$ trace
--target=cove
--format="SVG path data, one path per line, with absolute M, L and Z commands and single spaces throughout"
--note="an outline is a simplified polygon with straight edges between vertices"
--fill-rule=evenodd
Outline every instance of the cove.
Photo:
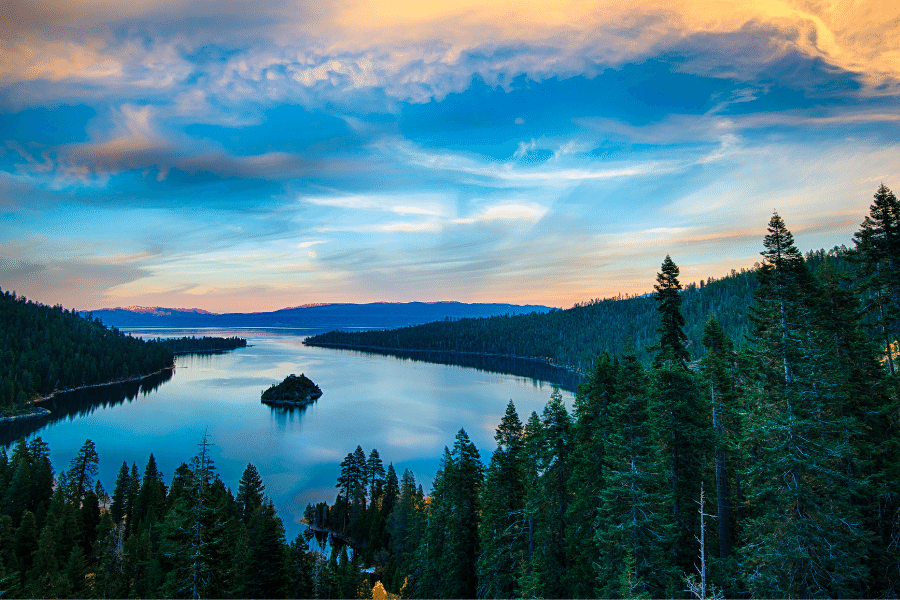
M 409 468 L 427 492 L 445 446 L 451 446 L 458 429 L 465 428 L 486 464 L 495 447 L 493 436 L 509 400 L 513 400 L 523 422 L 533 410 L 540 414 L 550 397 L 553 383 L 561 384 L 564 401 L 571 410 L 575 380 L 540 365 L 532 373 L 526 361 L 448 359 L 469 364 L 438 364 L 422 357 L 305 346 L 304 337 L 322 331 L 303 329 L 153 329 L 122 330 L 140 337 L 223 336 L 246 337 L 250 346 L 222 353 L 179 355 L 174 370 L 140 382 L 81 391 L 57 397 L 45 404 L 53 413 L 47 417 L 19 421 L 0 427 L 0 443 L 8 448 L 20 436 L 40 436 L 49 444 L 55 473 L 63 472 L 86 439 L 94 440 L 100 456 L 100 480 L 111 495 L 121 462 L 136 463 L 141 474 L 152 451 L 168 485 L 176 467 L 197 453 L 203 434 L 208 432 L 218 474 L 235 494 L 242 471 L 249 462 L 257 467 L 283 521 L 289 542 L 302 530 L 301 518 L 307 503 L 334 502 L 340 461 L 359 444 L 367 454 L 376 447 L 386 465 L 392 461 L 399 476 Z M 323 396 L 306 409 L 270 407 L 260 402 L 260 392 L 292 373 L 306 375 L 322 388 Z

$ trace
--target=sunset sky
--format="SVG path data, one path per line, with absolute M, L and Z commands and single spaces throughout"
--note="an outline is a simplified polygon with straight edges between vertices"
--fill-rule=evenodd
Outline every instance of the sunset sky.
M 215 312 L 268 310 L 314 302 L 440 301 L 533 303 L 564 307 L 592 298 L 649 291 L 666 253 L 681 267 L 683 283 L 716 276 L 756 263 L 769 217 L 777 209 L 804 251 L 850 243 L 880 183 L 900 192 L 900 3 L 880 1 L 685 1 L 567 2 L 403 1 L 69 0 L 65 3 L 12 0 L 0 6 L 0 286 L 38 301 L 81 309 L 135 305 L 203 308 Z

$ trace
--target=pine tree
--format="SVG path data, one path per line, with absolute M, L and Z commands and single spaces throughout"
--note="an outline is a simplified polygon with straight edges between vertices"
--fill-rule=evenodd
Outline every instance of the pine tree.
M 93 441 L 87 439 L 76 455 L 70 462 L 66 476 L 70 486 L 70 495 L 78 508 L 84 494 L 92 489 L 94 485 L 94 478 L 98 473 L 99 458 Z
M 366 462 L 366 471 L 368 479 L 369 493 L 370 499 L 374 502 L 377 496 L 381 495 L 385 481 L 385 472 L 383 464 L 377 449 L 373 448 Z
M 874 195 L 875 201 L 859 230 L 854 237 L 856 258 L 861 268 L 859 285 L 867 298 L 865 310 L 874 315 L 885 350 L 885 356 L 891 375 L 895 374 L 896 369 L 894 357 L 900 319 L 900 203 L 892 191 L 882 183 Z
M 684 318 L 681 314 L 681 285 L 678 279 L 679 269 L 667 254 L 657 279 L 655 298 L 660 316 L 659 339 L 654 360 L 651 401 L 649 406 L 654 434 L 663 451 L 659 456 L 662 462 L 660 471 L 667 472 L 671 520 L 675 533 L 670 566 L 686 572 L 692 571 L 695 555 L 695 540 L 699 531 L 699 521 L 692 509 L 707 467 L 711 443 L 710 410 L 701 400 L 692 374 L 688 368 L 689 355 L 685 345 Z
M 41 532 L 36 549 L 33 555 L 32 566 L 28 573 L 28 584 L 27 588 L 31 596 L 39 598 L 46 597 L 55 597 L 60 595 L 65 584 L 63 580 L 64 576 L 60 571 L 57 555 L 58 549 L 52 525 L 48 523 Z
M 567 535 L 567 512 L 570 500 L 568 485 L 571 476 L 572 420 L 566 409 L 558 388 L 554 388 L 550 400 L 544 409 L 541 419 L 536 424 L 531 420 L 526 424 L 524 449 L 526 478 L 526 517 L 529 528 L 529 559 L 524 572 L 520 577 L 519 585 L 523 595 L 539 597 L 569 597 L 565 579 L 567 568 L 566 545 Z
M 451 455 L 451 463 L 444 475 L 449 505 L 447 529 L 445 533 L 447 550 L 442 566 L 445 583 L 440 597 L 457 598 L 474 598 L 477 591 L 476 561 L 480 552 L 478 535 L 480 507 L 479 498 L 484 476 L 484 468 L 478 451 L 463 428 L 456 435 Z
M 421 541 L 415 554 L 415 564 L 414 575 L 417 597 L 436 598 L 448 597 L 449 574 L 444 562 L 450 563 L 454 557 L 450 556 L 447 549 L 447 533 L 454 524 L 452 517 L 451 494 L 446 475 L 454 469 L 453 460 L 449 449 L 445 446 L 438 470 L 433 477 L 432 490 L 425 513 L 426 519 Z
M 388 528 L 390 535 L 390 548 L 397 562 L 400 573 L 404 576 L 408 576 L 413 573 L 416 554 L 424 531 L 424 499 L 417 489 L 414 474 L 406 468 L 399 483 L 399 494 L 393 510 L 388 520 Z
M 251 462 L 245 469 L 240 480 L 236 500 L 241 508 L 244 523 L 248 524 L 253 513 L 262 506 L 266 498 L 264 492 L 265 486 L 255 466 Z
M 315 558 L 310 555 L 308 545 L 303 534 L 299 534 L 291 544 L 288 552 L 289 568 L 289 581 L 287 589 L 287 596 L 294 598 L 314 598 L 315 589 L 313 577 L 315 568 Z
M 272 502 L 266 499 L 259 506 L 255 508 L 247 525 L 248 542 L 242 567 L 240 596 L 258 598 L 284 598 L 289 583 L 288 564 L 288 548 L 285 542 L 282 520 L 277 516 Z
M 670 553 L 676 528 L 671 519 L 671 490 L 658 455 L 660 451 L 653 438 L 648 403 L 648 377 L 635 355 L 623 357 L 608 411 L 608 425 L 605 455 L 605 485 L 600 489 L 595 538 L 598 553 L 593 564 L 596 576 L 595 597 L 664 597 L 678 574 L 673 567 Z M 621 595 L 623 582 L 628 583 L 628 595 Z
M 113 492 L 110 511 L 113 522 L 117 524 L 123 521 L 126 514 L 126 508 L 128 489 L 130 482 L 130 476 L 127 463 L 124 460 L 119 471 Z
M 727 428 L 726 421 L 731 425 L 734 421 L 734 380 L 731 372 L 733 343 L 714 317 L 710 317 L 705 327 L 703 343 L 707 351 L 706 355 L 701 361 L 701 369 L 704 381 L 704 388 L 708 395 L 708 400 L 712 408 L 713 424 L 715 436 L 715 475 L 718 528 L 718 554 L 720 559 L 725 559 L 730 556 L 732 545 L 732 523 L 731 506 L 733 501 L 729 486 L 729 450 L 735 443 L 733 427 Z
M 858 509 L 851 500 L 860 489 L 860 481 L 845 469 L 853 461 L 859 422 L 844 414 L 843 378 L 833 336 L 820 324 L 825 320 L 821 289 L 817 286 L 782 219 L 776 214 L 771 218 L 765 242 L 764 261 L 757 272 L 760 282 L 752 315 L 755 326 L 752 351 L 758 371 L 742 427 L 750 512 L 746 528 L 750 534 L 741 551 L 743 568 L 748 575 L 749 588 L 754 595 L 792 597 L 856 595 L 858 582 L 868 577 L 863 562 L 865 538 Z
M 527 542 L 524 514 L 525 489 L 522 451 L 524 430 L 511 399 L 495 435 L 497 447 L 491 458 L 482 489 L 482 513 L 479 536 L 481 545 L 481 553 L 477 562 L 478 598 L 512 598 L 518 596 L 518 586 L 516 577 L 527 553 Z
M 138 495 L 135 504 L 135 526 L 143 529 L 152 528 L 164 519 L 166 510 L 166 486 L 163 479 L 163 474 L 159 471 L 154 457 L 151 452 L 146 466 Z M 153 531 L 153 537 L 154 544 L 158 537 L 157 532 Z
M 573 442 L 571 475 L 567 486 L 571 493 L 571 503 L 567 510 L 566 518 L 570 528 L 566 540 L 567 561 L 566 584 L 570 597 L 577 598 L 594 597 L 594 577 L 592 561 L 596 558 L 595 527 L 597 522 L 600 492 L 606 485 L 606 445 L 609 434 L 609 405 L 613 400 L 617 376 L 617 367 L 607 353 L 599 355 L 586 383 L 581 385 L 575 398 L 572 433 Z
M 130 537 L 135 528 L 135 507 L 141 486 L 141 479 L 135 462 L 133 462 L 129 473 L 126 496 L 126 512 L 127 516 L 126 523 L 126 537 Z
M 216 595 L 212 590 L 223 587 L 225 570 L 231 561 L 223 558 L 224 520 L 228 506 L 223 505 L 223 493 L 224 487 L 214 474 L 215 467 L 210 452 L 210 443 L 206 433 L 200 444 L 200 451 L 191 461 L 190 471 L 184 474 L 185 481 L 172 509 L 167 516 L 164 526 L 162 551 L 166 554 L 171 565 L 166 577 L 165 593 L 175 596 L 199 598 L 203 596 Z M 173 480 L 173 489 L 177 486 Z
M 541 478 L 544 437 L 543 425 L 537 413 L 533 411 L 523 429 L 522 459 L 523 479 L 525 490 L 523 516 L 523 525 L 525 529 L 526 553 L 517 575 L 517 584 L 522 598 L 541 597 L 541 573 L 540 566 L 543 550 L 539 545 L 537 529 L 541 523 L 541 512 L 543 504 L 543 492 L 541 484 Z

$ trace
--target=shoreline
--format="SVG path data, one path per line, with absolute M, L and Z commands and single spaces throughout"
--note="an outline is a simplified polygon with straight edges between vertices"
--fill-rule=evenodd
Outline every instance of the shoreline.
M 217 348 L 197 350 L 193 350 L 173 351 L 173 354 L 177 356 L 181 355 L 194 354 L 217 353 L 235 350 L 242 348 L 248 347 L 252 347 L 252 345 L 248 344 L 247 345 L 230 348 Z
M 317 347 L 327 347 L 340 349 L 343 348 L 355 350 L 372 350 L 386 352 L 402 352 L 431 353 L 457 355 L 480 356 L 501 358 L 528 361 L 546 365 L 569 372 L 586 378 L 587 374 L 573 367 L 559 365 L 547 359 L 536 357 L 530 357 L 495 353 L 449 350 L 438 350 L 410 349 L 351 344 L 332 343 L 328 342 L 324 343 L 318 342 L 314 343 L 310 343 L 304 340 L 302 344 Z
M 26 412 L 12 415 L 6 415 L 0 414 L 0 423 L 12 421 L 20 419 L 42 417 L 53 413 L 49 409 L 34 405 L 50 400 L 54 399 L 59 396 L 78 391 L 104 387 L 128 383 L 140 382 L 148 378 L 176 368 L 174 362 L 172 365 L 148 374 L 138 375 L 132 377 L 60 390 L 56 390 L 45 396 L 39 396 L 28 401 L 26 406 L 30 405 L 31 409 Z

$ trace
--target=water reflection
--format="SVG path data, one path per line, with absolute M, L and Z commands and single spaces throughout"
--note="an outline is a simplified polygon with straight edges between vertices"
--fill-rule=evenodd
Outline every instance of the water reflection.
M 561 388 L 574 393 L 583 379 L 582 374 L 535 359 L 505 357 L 503 356 L 431 351 L 421 351 L 374 349 L 357 350 L 326 345 L 321 345 L 342 353 L 359 354 L 375 354 L 392 357 L 405 361 L 432 363 L 466 367 L 485 372 L 497 373 L 530 379 L 535 384 L 549 382 L 557 385 Z
M 171 380 L 175 369 L 167 369 L 149 376 L 140 381 L 130 381 L 117 384 L 62 393 L 50 399 L 37 403 L 38 406 L 48 409 L 52 413 L 39 417 L 13 420 L 0 427 L 0 446 L 9 446 L 21 437 L 30 435 L 52 424 L 66 419 L 71 420 L 89 415 L 98 409 L 112 407 L 146 396 L 155 391 L 164 383 Z
M 271 411 L 272 418 L 280 429 L 286 429 L 289 424 L 291 425 L 299 421 L 302 416 L 315 401 L 311 404 L 297 406 L 275 405 L 268 405 Z

